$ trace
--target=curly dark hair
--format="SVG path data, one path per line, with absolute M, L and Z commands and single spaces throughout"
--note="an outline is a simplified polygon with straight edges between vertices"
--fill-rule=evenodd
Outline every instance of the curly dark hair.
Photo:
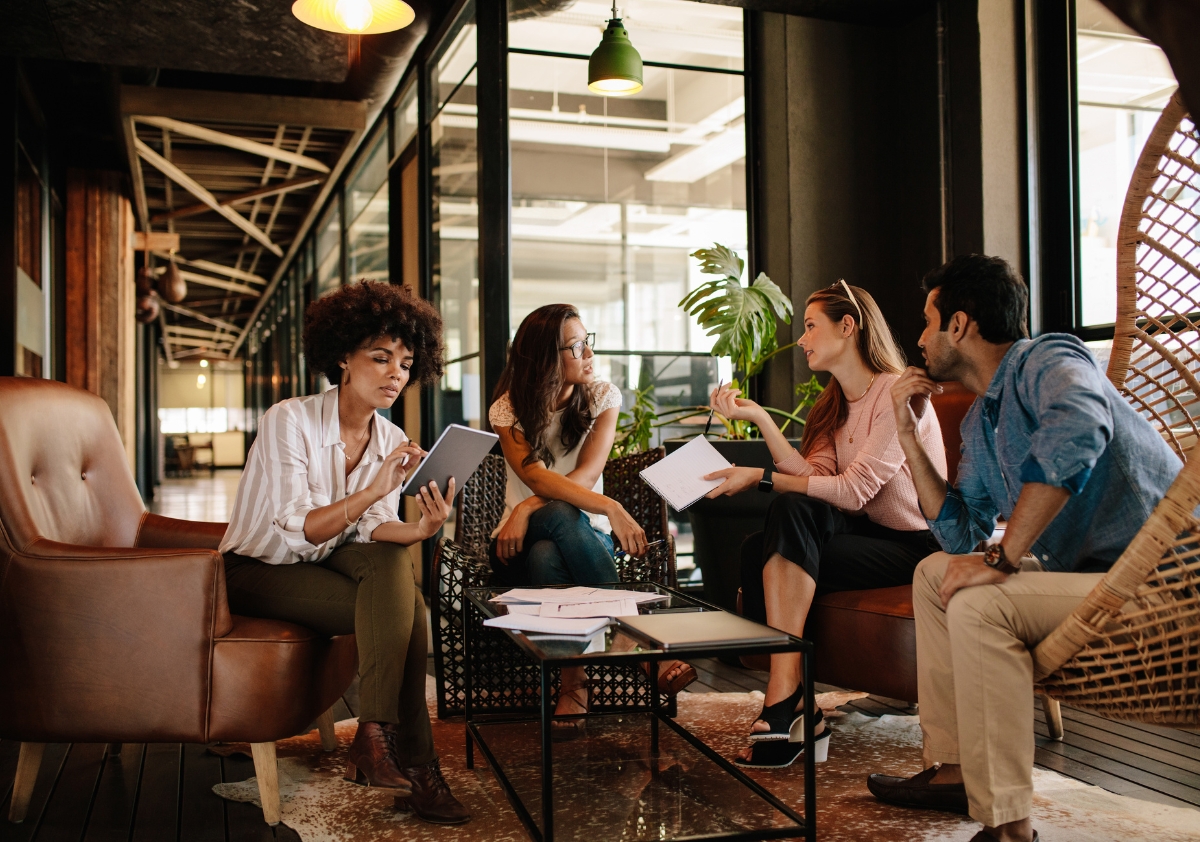
M 335 385 L 341 383 L 342 371 L 339 363 L 371 341 L 383 336 L 402 341 L 414 356 L 409 383 L 432 384 L 443 374 L 442 318 L 432 305 L 416 296 L 409 287 L 364 280 L 345 286 L 311 303 L 306 310 L 303 332 L 304 353 L 309 365 Z

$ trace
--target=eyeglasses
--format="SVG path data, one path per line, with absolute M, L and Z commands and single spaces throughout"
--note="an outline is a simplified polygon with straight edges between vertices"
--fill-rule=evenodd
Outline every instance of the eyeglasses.
M 561 351 L 570 350 L 574 359 L 578 359 L 582 357 L 584 347 L 590 348 L 594 348 L 596 334 L 593 332 L 587 334 L 585 338 L 559 349 Z

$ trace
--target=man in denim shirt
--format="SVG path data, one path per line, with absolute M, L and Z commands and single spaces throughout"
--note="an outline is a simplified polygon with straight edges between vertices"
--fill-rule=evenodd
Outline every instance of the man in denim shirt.
M 1116 392 L 1080 339 L 1059 333 L 1027 340 L 1025 284 L 1003 259 L 970 254 L 953 260 L 926 276 L 925 329 L 920 340 L 929 371 L 911 368 L 891 387 L 899 437 L 927 520 L 944 551 L 925 559 L 915 570 L 913 596 L 917 630 L 918 679 L 926 770 L 909 779 L 872 774 L 867 785 L 879 799 L 899 805 L 965 811 L 985 826 L 973 842 L 1032 840 L 1033 692 L 1031 650 L 1077 607 L 1131 541 L 1181 469 L 1180 461 L 1152 427 Z M 962 423 L 962 454 L 956 488 L 938 475 L 914 430 L 940 380 L 958 380 L 978 396 Z M 1009 521 L 1001 542 L 986 553 L 970 552 L 992 534 L 998 516 Z

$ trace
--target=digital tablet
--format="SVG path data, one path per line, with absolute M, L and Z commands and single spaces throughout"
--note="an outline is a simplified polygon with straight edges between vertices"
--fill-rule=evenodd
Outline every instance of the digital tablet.
M 415 473 L 407 479 L 402 488 L 402 494 L 416 497 L 420 488 L 433 480 L 441 493 L 445 493 L 450 478 L 454 477 L 456 481 L 456 493 L 461 490 L 467 481 L 498 440 L 498 435 L 452 423 L 445 429 Z

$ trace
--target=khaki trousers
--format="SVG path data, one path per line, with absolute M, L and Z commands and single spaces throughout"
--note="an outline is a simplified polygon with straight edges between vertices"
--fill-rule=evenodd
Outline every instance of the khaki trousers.
M 959 590 L 944 610 L 937 592 L 952 556 L 940 552 L 923 560 L 915 571 L 913 591 L 918 664 L 918 686 L 926 768 L 936 763 L 961 764 L 971 816 L 990 828 L 1026 818 L 1031 814 L 1034 749 L 1034 715 L 1032 649 L 1060 624 L 1100 581 L 1104 574 L 1044 572 L 1037 563 L 1026 558 L 1022 571 L 999 585 L 984 585 Z
M 323 562 L 274 565 L 229 553 L 225 557 L 227 591 L 231 613 L 294 622 L 330 636 L 355 633 L 359 658 L 360 698 L 359 720 L 393 723 L 400 737 L 397 752 L 400 767 L 423 765 L 436 757 L 425 698 L 427 645 L 425 608 L 421 592 L 416 588 L 412 564 L 405 547 L 386 542 L 340 544 Z

